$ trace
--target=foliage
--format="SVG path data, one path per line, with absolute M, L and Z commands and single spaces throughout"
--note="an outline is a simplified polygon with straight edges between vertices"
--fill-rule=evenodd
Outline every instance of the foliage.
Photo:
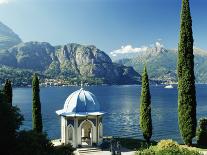
M 23 117 L 20 113 L 20 110 L 16 107 L 9 105 L 5 99 L 3 92 L 0 92 L 0 123 L 1 121 L 0 130 L 0 138 L 1 136 L 0 144 L 1 148 L 0 150 L 0 154 L 11 154 L 12 150 L 13 152 L 14 147 L 16 144 L 17 143 L 16 140 L 17 131 L 22 123 L 23 119 Z M 9 148 L 11 149 L 8 149 Z
M 55 152 L 54 155 L 73 155 L 73 151 L 75 151 L 75 147 L 74 149 L 71 144 L 66 144 L 68 145 L 64 145 L 56 146 L 54 152 Z
M 6 79 L 10 79 L 11 83 L 12 81 L 13 86 L 24 86 L 31 85 L 32 83 L 32 78 L 31 78 L 33 74 L 33 72 L 31 70 L 21 69 L 9 67 L 4 66 L 0 65 L 0 82 L 2 83 L 6 81 Z M 38 76 L 39 75 L 41 79 L 45 78 L 45 76 L 38 72 Z
M 11 106 L 12 104 L 12 88 L 11 81 L 7 79 L 4 86 L 3 90 L 6 102 L 8 104 Z
M 143 136 L 146 141 L 149 142 L 152 135 L 152 127 L 151 110 L 151 99 L 149 85 L 148 77 L 147 72 L 146 65 L 144 68 L 144 71 L 142 75 L 142 86 L 140 102 L 140 127 L 143 133 Z
M 15 150 L 14 155 L 52 155 L 54 152 L 54 147 L 52 143 L 48 140 L 46 135 L 41 133 L 38 133 L 34 131 L 22 131 L 18 133 L 17 139 L 18 143 Z
M 199 127 L 198 125 L 196 136 L 197 140 L 197 144 L 201 146 L 207 146 L 207 118 L 201 118 L 199 121 Z
M 194 66 L 193 44 L 192 23 L 192 21 L 190 11 L 189 0 L 182 0 L 181 22 L 180 39 L 179 47 L 178 52 L 178 63 L 177 67 L 178 81 L 178 119 L 180 132 L 182 137 L 185 144 L 190 145 L 192 144 L 192 140 L 196 133 L 196 96 L 195 87 Z
M 49 68 L 45 71 L 46 72 L 44 73 L 50 77 L 55 77 L 59 75 L 61 71 L 60 70 L 60 65 L 58 61 L 54 61 L 50 64 Z
M 136 152 L 136 155 L 201 155 L 198 151 L 192 150 L 190 150 L 179 145 L 175 142 L 171 140 L 164 140 L 160 141 L 156 146 L 151 146 L 148 148 L 144 150 L 140 150 Z
M 149 144 L 151 147 L 151 145 L 155 145 L 158 143 L 154 141 L 149 142 L 151 143 L 146 143 L 146 141 L 140 139 L 126 138 L 114 138 L 121 143 L 121 147 L 122 146 L 129 149 L 133 150 L 140 149 L 138 150 L 143 149 L 144 149 L 148 148 Z
M 175 148 L 179 147 L 178 143 L 170 139 L 166 140 L 162 140 L 157 144 L 157 148 L 163 150 L 161 149 Z
M 39 84 L 39 80 L 36 74 L 34 74 L 32 82 L 33 99 L 32 102 L 33 100 L 32 111 L 32 122 L 33 130 L 37 132 L 42 132 L 43 127 L 42 122 L 41 107 L 40 98 L 39 91 L 40 93 Z
M 106 149 L 110 148 L 110 142 L 104 139 L 102 143 L 101 143 L 99 147 L 103 150 Z
M 33 71 L 29 70 L 14 68 L 3 66 L 0 65 L 0 82 L 2 82 L 2 83 L 6 81 L 6 79 L 10 79 L 11 83 L 12 81 L 13 86 L 25 86 L 32 85 L 32 79 Z M 80 77 L 82 76 L 72 77 L 64 76 L 63 74 L 57 75 L 57 72 L 59 71 L 51 70 L 50 71 L 46 71 L 46 73 L 44 76 L 42 72 L 38 72 L 38 75 L 40 79 L 40 81 L 42 81 L 46 78 L 59 79 L 64 80 L 65 84 L 75 85 L 79 83 L 81 83 L 81 81 L 84 81 L 84 83 L 88 83 L 90 85 L 97 85 L 102 84 L 106 82 L 103 78 L 87 77 Z

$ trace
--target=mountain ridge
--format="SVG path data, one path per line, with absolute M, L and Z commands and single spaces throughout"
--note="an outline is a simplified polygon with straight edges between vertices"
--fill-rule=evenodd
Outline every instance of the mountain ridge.
M 12 47 L 7 50 L 5 50 L 3 55 L 0 55 L 0 64 L 10 67 L 20 69 L 27 69 L 31 70 L 35 72 L 40 72 L 47 77 L 52 78 L 61 78 L 63 79 L 79 77 L 87 79 L 90 78 L 95 78 L 102 79 L 103 83 L 112 84 L 140 84 L 140 75 L 131 67 L 127 67 L 119 64 L 113 63 L 109 56 L 104 52 L 94 46 L 90 45 L 82 45 L 74 43 L 70 43 L 65 45 L 53 46 L 46 42 L 29 42 L 23 43 L 23 42 L 19 44 Z
M 0 23 L 0 51 L 7 49 L 22 42 L 22 41 L 18 35 L 14 32 L 13 31 L 13 30 L 1 22 Z
M 168 83 L 176 83 L 177 81 L 176 67 L 177 59 L 177 49 L 167 49 L 163 47 L 161 48 L 162 49 L 157 51 L 152 48 L 146 51 L 143 51 L 137 54 L 136 57 L 116 60 L 117 63 L 128 66 L 132 66 L 135 70 L 141 74 L 144 64 L 146 63 L 148 68 L 149 76 L 152 80 L 155 80 Z M 207 77 L 206 79 L 207 73 L 207 53 L 205 50 L 198 48 L 194 48 L 194 62 L 195 66 L 194 68 L 196 80 L 196 83 L 207 83 Z

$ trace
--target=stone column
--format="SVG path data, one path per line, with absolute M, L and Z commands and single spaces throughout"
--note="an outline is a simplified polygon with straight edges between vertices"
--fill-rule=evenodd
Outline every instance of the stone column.
M 61 116 L 61 142 L 65 144 L 66 142 L 66 129 L 67 125 L 66 122 L 67 124 L 66 117 L 62 116 Z
M 99 139 L 99 131 L 98 133 L 99 129 L 99 119 L 98 121 L 99 117 L 97 115 L 96 120 L 96 142 L 98 145 Z
M 77 120 L 78 120 L 75 116 L 74 118 L 74 136 L 75 134 L 74 139 L 74 147 L 77 147 L 78 144 L 76 143 L 78 142 L 77 138 L 78 138 L 77 134 L 78 126 L 77 128 L 78 125 Z

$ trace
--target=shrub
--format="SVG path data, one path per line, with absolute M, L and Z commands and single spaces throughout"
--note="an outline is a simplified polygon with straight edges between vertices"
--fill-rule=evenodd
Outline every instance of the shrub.
M 52 143 L 48 140 L 46 135 L 41 133 L 38 133 L 34 131 L 22 131 L 18 134 L 17 138 L 18 144 L 16 147 L 16 150 L 14 154 L 17 155 L 50 155 L 54 153 L 54 147 Z
M 16 139 L 17 132 L 19 128 L 22 123 L 23 119 L 23 117 L 20 113 L 20 112 L 19 108 L 12 106 L 10 102 L 9 104 L 8 101 L 5 96 L 3 92 L 0 89 L 0 123 L 1 121 L 0 130 L 0 153 L 1 155 L 8 154 L 12 154 L 12 153 L 15 148 L 17 142 Z
M 56 146 L 55 148 L 54 155 L 73 155 L 73 151 L 75 151 L 75 150 L 72 146 L 71 144 L 66 144 L 68 145 L 64 145 Z
M 136 155 L 200 155 L 200 153 L 194 150 L 190 150 L 181 146 L 176 142 L 171 140 L 161 140 L 156 146 L 152 146 L 147 149 L 139 151 L 136 152 Z
M 157 145 L 157 149 L 161 150 L 171 148 L 179 148 L 179 147 L 178 143 L 170 139 L 166 140 L 161 140 Z
M 196 136 L 197 140 L 197 144 L 203 146 L 207 146 L 207 118 L 201 118 L 199 121 L 199 127 L 198 125 Z
M 157 151 L 155 154 L 156 155 L 202 155 L 198 152 L 193 150 L 186 149 L 188 148 L 184 148 L 180 147 L 182 148 L 170 148 L 162 150 Z
M 144 140 L 139 139 L 127 138 L 114 138 L 122 144 L 120 145 L 126 148 L 132 150 L 137 150 L 137 149 L 141 150 L 141 149 L 143 150 L 147 148 L 149 148 L 149 146 L 156 145 L 157 145 L 157 142 L 153 141 L 150 141 L 150 143 L 148 143 Z
M 110 148 L 110 142 L 105 140 L 106 141 L 103 141 L 100 145 L 100 147 L 102 150 Z

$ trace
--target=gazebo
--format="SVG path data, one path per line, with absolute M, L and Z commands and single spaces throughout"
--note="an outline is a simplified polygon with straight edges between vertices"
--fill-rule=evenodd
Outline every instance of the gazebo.
M 105 113 L 100 111 L 100 105 L 96 98 L 94 94 L 81 88 L 81 89 L 76 91 L 69 95 L 65 102 L 64 106 L 65 107 L 61 110 L 56 111 L 57 115 L 60 116 L 61 120 L 61 143 L 66 144 L 71 143 L 74 147 L 100 145 L 98 144 L 102 143 L 103 137 L 103 132 L 102 115 Z

